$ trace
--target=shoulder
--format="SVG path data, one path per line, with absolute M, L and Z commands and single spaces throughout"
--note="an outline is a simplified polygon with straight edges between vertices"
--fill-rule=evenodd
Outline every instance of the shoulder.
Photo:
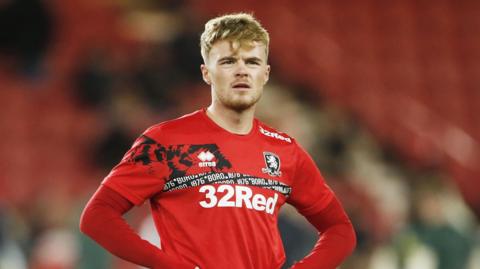
M 196 111 L 189 114 L 184 115 L 180 117 L 162 122 L 149 127 L 149 128 L 144 131 L 143 135 L 151 138 L 158 141 L 162 137 L 166 134 L 170 135 L 175 134 L 179 134 L 187 132 L 191 132 L 191 130 L 196 127 L 194 126 L 199 124 L 200 119 L 199 111 Z
M 304 148 L 296 139 L 285 133 L 277 130 L 269 126 L 264 123 L 259 121 L 258 127 L 259 131 L 259 135 L 264 137 L 264 140 L 266 140 L 275 146 L 278 146 L 286 150 L 293 157 L 297 159 L 298 161 L 311 159 L 310 155 Z

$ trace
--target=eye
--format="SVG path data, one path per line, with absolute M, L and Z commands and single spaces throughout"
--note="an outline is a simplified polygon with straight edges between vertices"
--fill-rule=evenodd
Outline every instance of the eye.
M 260 65 L 260 61 L 256 60 L 249 60 L 245 62 L 248 64 L 256 65 Z
M 219 63 L 222 65 L 234 64 L 235 63 L 234 59 L 226 59 L 224 60 L 223 60 Z

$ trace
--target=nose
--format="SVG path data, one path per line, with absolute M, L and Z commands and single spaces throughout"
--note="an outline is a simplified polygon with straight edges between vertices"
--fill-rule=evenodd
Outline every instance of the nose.
M 238 61 L 236 70 L 235 71 L 235 76 L 238 77 L 243 77 L 248 76 L 247 67 L 246 69 L 246 64 L 242 61 Z

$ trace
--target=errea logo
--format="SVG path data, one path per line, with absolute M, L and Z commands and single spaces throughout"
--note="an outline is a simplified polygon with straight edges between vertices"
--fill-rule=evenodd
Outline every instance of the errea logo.
M 198 163 L 199 167 L 215 167 L 217 162 L 213 161 L 215 158 L 214 154 L 213 154 L 209 151 L 202 151 L 197 157 L 197 158 L 202 161 Z
M 288 137 L 286 137 L 274 132 L 270 132 L 270 131 L 264 129 L 260 126 L 259 128 L 261 133 L 265 135 L 266 136 L 275 138 L 281 140 L 291 143 L 292 142 L 290 138 Z

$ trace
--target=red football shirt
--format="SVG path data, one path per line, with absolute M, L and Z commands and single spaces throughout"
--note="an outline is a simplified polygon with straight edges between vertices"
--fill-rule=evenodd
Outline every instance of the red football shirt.
M 293 139 L 268 127 L 255 118 L 250 134 L 244 135 L 233 134 L 216 125 L 206 114 L 204 109 L 191 114 L 153 126 L 138 138 L 119 164 L 115 167 L 102 183 L 115 190 L 136 205 L 141 205 L 146 199 L 150 200 L 154 220 L 161 239 L 162 249 L 168 254 L 193 263 L 204 269 L 224 268 L 245 269 L 265 269 L 280 268 L 286 259 L 277 226 L 277 219 L 280 207 L 286 202 L 293 204 L 302 215 L 318 214 L 329 202 L 333 195 L 311 158 Z

